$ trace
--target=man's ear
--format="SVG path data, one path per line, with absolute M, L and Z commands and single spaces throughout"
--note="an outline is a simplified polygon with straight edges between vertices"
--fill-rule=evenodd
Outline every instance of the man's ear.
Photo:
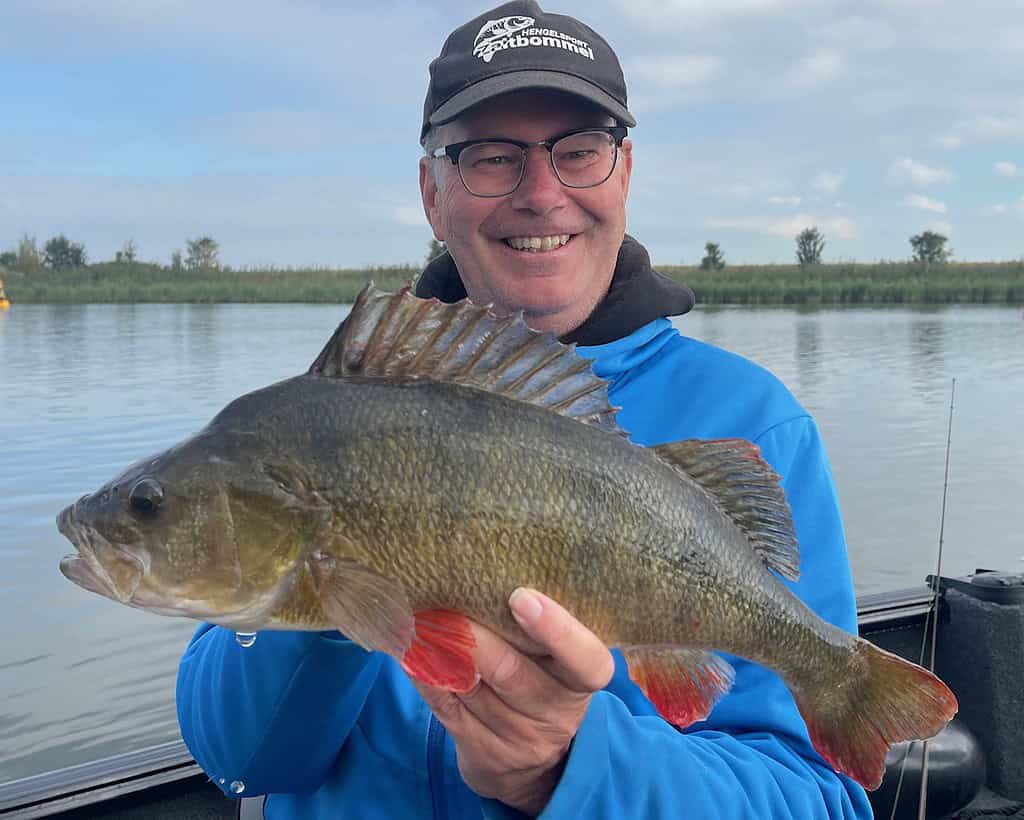
M 433 230 L 435 238 L 439 241 L 444 242 L 446 238 L 440 223 L 437 201 L 438 191 L 434 171 L 431 165 L 433 160 L 428 157 L 421 157 L 419 163 L 419 181 L 423 206 L 425 215 Z

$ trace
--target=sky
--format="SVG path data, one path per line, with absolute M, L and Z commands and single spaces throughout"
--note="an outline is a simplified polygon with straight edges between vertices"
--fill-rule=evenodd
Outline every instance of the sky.
M 12 249 L 24 233 L 42 242 L 60 232 L 85 245 L 90 261 L 109 259 L 131 238 L 143 260 L 165 263 L 189 239 L 210 234 L 220 243 L 222 262 L 235 266 L 362 266 L 422 262 L 432 234 L 423 214 L 418 187 L 419 130 L 429 65 L 450 30 L 492 7 L 490 3 L 380 1 L 373 3 L 248 0 L 2 0 L 0 15 L 0 250 Z M 814 225 L 826 235 L 824 261 L 906 259 L 910 236 L 927 229 L 947 235 L 956 260 L 1024 259 L 1024 2 L 1013 0 L 551 0 L 544 10 L 577 16 L 609 40 L 624 67 L 631 109 L 637 120 L 627 230 L 648 247 L 655 264 L 697 264 L 706 241 L 718 242 L 731 263 L 791 262 L 798 231 Z

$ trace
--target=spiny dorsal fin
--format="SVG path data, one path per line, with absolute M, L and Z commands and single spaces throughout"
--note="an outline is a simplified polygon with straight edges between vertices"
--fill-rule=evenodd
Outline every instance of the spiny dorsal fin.
M 789 507 L 779 477 L 763 459 L 757 446 L 743 439 L 697 440 L 693 439 L 659 445 L 652 448 L 661 458 L 683 471 L 708 491 L 726 513 L 748 537 L 754 550 L 762 557 L 768 567 L 775 570 L 784 578 L 794 581 L 799 578 L 799 552 Z
M 332 378 L 428 379 L 470 386 L 549 409 L 595 427 L 626 436 L 614 420 L 617 409 L 609 405 L 606 382 L 593 374 L 588 360 L 575 353 L 575 346 L 562 345 L 553 334 L 534 331 L 526 325 L 522 313 L 501 317 L 466 300 L 451 304 L 415 297 L 408 286 L 396 294 L 379 291 L 370 282 L 358 296 L 351 312 L 311 366 L 310 373 Z

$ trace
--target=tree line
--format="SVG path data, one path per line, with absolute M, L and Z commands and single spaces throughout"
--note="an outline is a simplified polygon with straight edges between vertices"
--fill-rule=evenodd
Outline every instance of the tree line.
M 70 240 L 63 233 L 51 238 L 39 248 L 35 238 L 25 234 L 15 248 L 0 253 L 0 268 L 29 274 L 47 270 L 72 270 L 86 267 L 88 259 L 84 245 Z M 186 240 L 186 251 L 176 250 L 172 252 L 169 267 L 171 271 L 221 270 L 218 242 L 208 235 Z M 944 263 L 952 259 L 953 251 L 946 247 L 947 236 L 928 230 L 909 238 L 913 262 L 926 264 Z M 797 263 L 802 267 L 820 265 L 826 242 L 825 235 L 816 227 L 810 227 L 800 232 L 795 238 Z M 703 270 L 722 270 L 727 266 L 721 244 L 707 241 L 699 267 Z M 130 239 L 115 253 L 114 264 L 131 264 L 137 262 L 138 250 L 134 239 Z M 425 261 L 428 262 L 445 251 L 445 245 L 435 239 L 430 239 Z
M 946 247 L 948 237 L 926 229 L 922 233 L 909 237 L 912 253 L 912 261 L 927 265 L 947 262 L 952 258 L 953 250 Z M 800 267 L 820 265 L 825 244 L 825 235 L 814 226 L 803 230 L 795 237 L 796 247 L 796 260 Z M 705 245 L 705 254 L 700 263 L 701 270 L 723 270 L 726 265 L 724 254 L 719 244 L 708 241 Z
M 0 268 L 31 274 L 47 270 L 60 271 L 73 270 L 86 267 L 88 259 L 84 244 L 73 242 L 63 234 L 50 238 L 40 247 L 35 238 L 25 233 L 14 248 L 0 253 Z M 186 240 L 186 252 L 184 256 L 179 249 L 172 252 L 169 269 L 176 271 L 187 270 L 220 270 L 219 245 L 212 237 L 203 236 L 198 238 Z M 115 254 L 113 262 L 117 264 L 132 264 L 137 261 L 138 249 L 133 239 L 129 239 Z

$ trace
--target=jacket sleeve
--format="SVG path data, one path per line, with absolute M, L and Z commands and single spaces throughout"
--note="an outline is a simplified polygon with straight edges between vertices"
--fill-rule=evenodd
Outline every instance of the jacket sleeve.
M 834 772 L 813 750 L 795 703 L 781 679 L 767 668 L 730 656 L 736 671 L 735 687 L 715 707 L 707 720 L 680 732 L 656 715 L 650 703 L 630 681 L 621 656 L 616 652 L 616 674 L 608 689 L 595 695 L 572 746 L 563 776 L 542 816 L 548 820 L 584 816 L 591 818 L 719 818 L 725 820 L 764 818 L 871 818 L 871 810 L 861 786 Z M 768 430 L 757 441 L 766 459 L 783 478 L 801 548 L 801 579 L 791 587 L 818 615 L 851 632 L 856 629 L 856 606 L 839 511 L 831 472 L 814 422 L 805 415 Z M 483 808 L 487 818 L 514 817 L 490 803 Z
M 199 765 L 226 794 L 232 794 L 231 783 L 244 783 L 244 796 L 274 792 L 305 792 L 319 788 L 356 720 L 381 666 L 380 654 L 366 652 L 337 633 L 262 631 L 253 646 L 241 648 L 231 630 L 203 623 L 195 633 L 180 662 L 177 680 L 177 713 L 183 739 Z

